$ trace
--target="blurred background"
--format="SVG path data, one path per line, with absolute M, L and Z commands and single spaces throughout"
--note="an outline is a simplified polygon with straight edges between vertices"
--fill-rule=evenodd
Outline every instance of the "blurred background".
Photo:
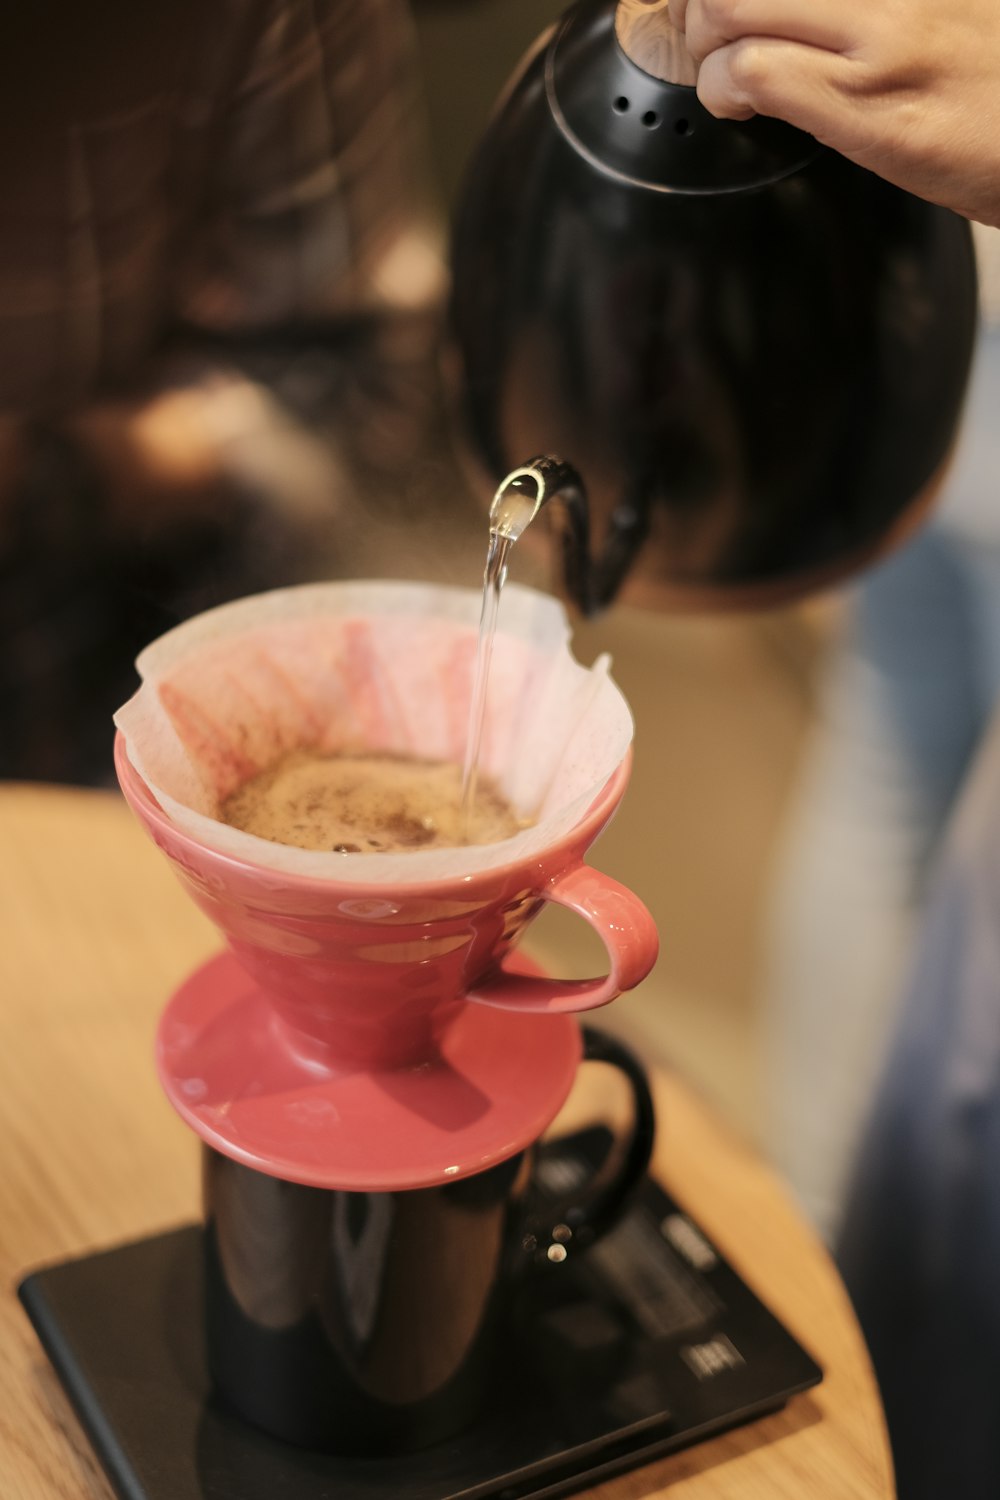
M 5 86 L 0 104 L 0 779 L 113 787 L 111 713 L 134 691 L 136 652 L 181 619 L 239 595 L 317 578 L 423 578 L 477 587 L 482 577 L 491 486 L 468 466 L 448 399 L 444 319 L 449 216 L 468 160 L 510 69 L 562 6 L 559 0 L 143 0 L 107 0 L 97 9 L 54 0 L 4 17 Z M 643 898 L 660 929 L 661 959 L 649 980 L 600 1017 L 651 1061 L 676 1066 L 738 1132 L 774 1160 L 820 1232 L 835 1243 L 853 1162 L 890 1041 L 944 832 L 1000 695 L 1000 255 L 993 230 L 978 239 L 985 316 L 966 422 L 940 506 L 923 532 L 857 583 L 793 608 L 750 616 L 661 615 L 620 604 L 575 629 L 575 650 L 584 663 L 607 651 L 637 721 L 633 786 L 591 859 Z M 994 1129 L 995 952 L 967 944 L 959 923 L 948 951 L 975 1004 L 944 966 L 918 964 L 942 1030 L 965 1016 L 969 1069 L 912 1013 L 924 1071 L 896 1070 L 912 1096 L 891 1141 L 905 1159 L 919 1122 L 942 1171 L 927 1173 L 918 1148 L 908 1178 L 890 1151 L 870 1216 L 892 1260 L 872 1305 L 901 1306 L 887 1346 L 900 1351 L 917 1427 L 955 1435 L 952 1424 L 926 1424 L 928 1371 L 960 1401 L 992 1348 L 975 1295 L 995 1286 L 989 1237 L 951 1186 L 967 1150 Z M 908 1341 L 917 1304 L 951 1328 L 938 1263 L 950 1224 L 960 1273 L 950 1290 L 973 1291 L 967 1348 L 910 1369 Z M 566 913 L 547 912 L 532 931 L 531 950 L 563 974 L 592 973 L 604 960 L 594 937 Z M 511 579 L 554 589 L 554 568 L 533 527 L 513 558 Z M 898 1185 L 938 1187 L 913 1243 L 893 1197 Z M 936 1072 L 955 1090 L 959 1151 L 924 1103 Z M 965 1196 L 976 1212 L 992 1198 L 992 1148 Z M 990 825 L 973 801 L 967 817 L 985 863 Z M 974 904 L 981 870 L 965 894 L 992 944 L 996 914 Z M 899 1271 L 925 1265 L 931 1280 L 914 1293 Z M 963 1273 L 971 1248 L 984 1256 L 980 1281 Z
M 0 106 L 0 676 L 0 780 L 113 786 L 111 714 L 134 690 L 137 651 L 182 619 L 231 598 L 311 578 L 423 578 L 477 587 L 483 572 L 492 481 L 472 469 L 450 398 L 445 320 L 449 219 L 470 157 L 510 71 L 562 6 L 550 0 L 249 0 L 236 7 L 185 0 L 109 0 L 95 16 L 59 1 L 61 47 L 52 51 L 48 7 L 22 7 L 6 24 L 9 87 Z M 919 536 L 856 584 L 792 608 L 746 616 L 666 615 L 619 604 L 575 630 L 582 661 L 607 651 L 637 720 L 633 787 L 593 860 L 640 894 L 658 922 L 662 954 L 651 979 L 601 1017 L 651 1060 L 676 1064 L 738 1132 L 772 1157 L 823 1234 L 834 1240 L 856 1148 L 885 1055 L 934 855 L 1000 688 L 1000 428 L 1000 235 L 978 239 L 986 316 L 963 438 L 936 515 Z M 604 957 L 582 923 L 552 911 L 531 932 L 534 953 L 565 974 L 593 972 Z M 555 590 L 555 562 L 539 525 L 515 549 L 511 578 Z
M 448 217 L 468 156 L 512 67 L 561 6 L 552 0 L 415 0 L 415 39 L 398 3 L 259 6 L 260 34 L 199 38 L 200 11 L 153 3 L 140 26 L 116 0 L 101 27 L 87 26 L 63 51 L 83 63 L 36 107 L 29 96 L 31 78 L 52 65 L 43 23 L 24 16 L 10 42 L 26 97 L 11 97 L 0 131 L 8 220 L 0 251 L 0 346 L 7 351 L 0 388 L 0 777 L 111 785 L 109 713 L 132 691 L 136 650 L 181 618 L 232 596 L 310 577 L 397 576 L 478 584 L 486 542 L 484 503 L 453 455 L 451 421 L 437 378 Z M 620 606 L 578 630 L 575 649 L 585 662 L 608 650 L 637 722 L 633 789 L 594 859 L 646 900 L 663 936 L 655 975 L 605 1018 L 651 1057 L 675 1062 L 748 1138 L 761 1138 L 763 1113 L 759 1001 L 760 938 L 770 863 L 815 707 L 815 681 L 838 611 L 827 603 L 753 618 L 663 617 Z M 538 925 L 534 951 L 565 970 L 585 972 L 602 959 L 571 919 L 552 914 Z M 511 577 L 549 587 L 546 551 L 523 552 Z M 21 139 L 37 141 L 30 174 L 19 171 Z M 194 135 L 186 157 L 209 164 L 188 182 L 183 132 Z M 69 168 L 52 143 L 69 139 Z M 203 54 L 216 71 L 191 72 Z
M 573 649 L 584 663 L 607 651 L 636 719 L 635 767 L 630 791 L 615 821 L 591 855 L 591 861 L 637 891 L 657 919 L 662 954 L 651 979 L 602 1015 L 601 1023 L 631 1041 L 645 1057 L 675 1064 L 746 1138 L 766 1148 L 769 1124 L 762 988 L 768 892 L 787 807 L 815 714 L 821 669 L 841 616 L 839 600 L 830 596 L 797 608 L 744 617 L 666 616 L 618 605 L 593 622 L 577 622 Z M 430 169 L 428 186 L 436 224 L 446 238 L 448 217 L 470 153 L 485 126 L 494 101 L 529 44 L 565 7 L 557 0 L 421 0 L 414 6 Z M 366 516 L 343 563 L 357 576 L 431 577 L 468 585 L 480 577 L 485 543 L 481 492 L 469 504 L 462 477 L 456 472 L 452 496 L 427 494 L 446 479 L 432 462 L 425 471 L 418 504 L 413 472 L 402 481 L 410 507 Z M 583 924 L 554 909 L 534 924 L 531 950 L 562 973 L 583 975 L 597 971 L 604 960 L 599 945 Z M 512 563 L 510 578 L 544 588 L 555 587 L 555 571 L 539 551 L 522 548 Z
M 820 669 L 841 613 L 837 601 L 829 598 L 799 608 L 745 617 L 664 616 L 618 605 L 575 631 L 575 651 L 584 662 L 607 650 L 636 719 L 635 769 L 630 791 L 618 816 L 590 858 L 638 892 L 653 912 L 662 938 L 659 965 L 640 990 L 623 998 L 600 1019 L 650 1057 L 676 1064 L 744 1136 L 762 1145 L 767 1132 L 761 1002 L 762 945 L 770 877 L 787 805 L 815 712 Z M 416 12 L 436 200 L 445 216 L 460 181 L 468 152 L 486 122 L 492 102 L 530 41 L 565 7 L 550 0 L 493 0 L 473 5 L 422 0 Z M 554 965 L 583 974 L 601 961 L 596 943 L 563 913 L 551 912 L 532 929 L 532 949 Z M 545 587 L 550 581 L 539 558 L 516 557 L 510 576 Z M 472 577 L 482 543 L 477 522 L 456 576 Z

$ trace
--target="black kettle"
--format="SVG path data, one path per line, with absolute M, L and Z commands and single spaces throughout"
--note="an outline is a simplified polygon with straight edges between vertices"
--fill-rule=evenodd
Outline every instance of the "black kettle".
M 564 530 L 567 590 L 581 610 L 592 613 L 628 585 L 627 598 L 668 606 L 748 606 L 783 601 L 853 570 L 907 532 L 934 493 L 954 440 L 976 336 L 976 278 L 969 225 L 951 212 L 916 199 L 774 119 L 719 122 L 700 106 L 681 38 L 669 27 L 665 0 L 582 0 L 537 42 L 511 81 L 468 170 L 455 221 L 450 322 L 465 429 L 494 483 L 532 454 L 554 454 L 583 481 L 569 486 L 577 522 Z M 585 486 L 594 551 L 579 516 Z

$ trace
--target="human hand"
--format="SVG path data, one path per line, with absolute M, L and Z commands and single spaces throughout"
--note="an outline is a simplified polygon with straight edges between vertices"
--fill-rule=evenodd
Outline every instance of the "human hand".
M 743 120 L 756 113 L 787 120 L 850 159 L 903 188 L 985 223 L 1000 225 L 1000 5 L 997 0 L 962 0 L 959 5 L 933 0 L 670 0 L 670 20 L 686 34 L 687 46 L 700 65 L 697 89 L 702 103 L 715 116 Z

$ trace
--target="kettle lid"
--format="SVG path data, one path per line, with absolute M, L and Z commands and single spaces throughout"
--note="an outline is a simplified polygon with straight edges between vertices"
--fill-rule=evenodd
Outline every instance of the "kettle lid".
M 643 70 L 623 51 L 615 32 L 616 0 L 583 0 L 567 13 L 550 38 L 544 62 L 545 93 L 554 122 L 573 149 L 605 175 L 656 191 L 700 195 L 754 190 L 793 174 L 823 150 L 814 138 L 780 121 L 759 116 L 743 122 L 716 119 L 701 105 L 694 87 L 662 80 Z

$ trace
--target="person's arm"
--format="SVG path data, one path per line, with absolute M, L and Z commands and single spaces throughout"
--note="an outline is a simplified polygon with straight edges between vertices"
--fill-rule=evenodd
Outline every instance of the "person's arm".
M 1000 4 L 995 0 L 968 0 L 946 5 L 937 0 L 670 0 L 670 19 L 686 33 L 687 45 L 700 64 L 698 94 L 705 107 L 716 116 L 743 120 L 755 113 L 785 119 L 851 159 L 901 187 L 985 223 L 1000 225 Z

